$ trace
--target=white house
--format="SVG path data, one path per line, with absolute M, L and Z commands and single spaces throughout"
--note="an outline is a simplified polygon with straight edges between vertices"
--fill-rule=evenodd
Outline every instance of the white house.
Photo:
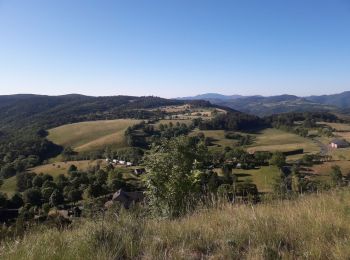
M 115 159 L 113 159 L 113 163 L 117 164 L 115 163 L 119 162 Z
M 126 162 L 127 167 L 128 166 L 132 166 L 134 164 L 131 162 Z
M 332 140 L 330 144 L 331 148 L 336 149 L 340 148 L 344 148 L 349 147 L 349 143 L 346 140 L 342 139 L 335 139 L 333 140 Z
M 120 159 L 119 164 L 124 165 L 126 164 L 126 162 L 121 160 Z

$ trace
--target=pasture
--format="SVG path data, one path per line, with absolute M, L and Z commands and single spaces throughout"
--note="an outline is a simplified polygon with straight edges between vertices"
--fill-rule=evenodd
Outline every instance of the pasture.
M 6 196 L 11 196 L 15 193 L 16 189 L 16 176 L 14 176 L 4 180 L 4 182 L 2 186 L 0 186 L 0 191 L 8 195 Z
M 298 135 L 280 130 L 272 128 L 268 128 L 263 130 L 255 135 L 256 136 L 255 143 L 248 148 L 248 151 L 280 151 L 284 152 L 299 149 L 304 149 L 304 153 L 315 153 L 320 151 L 320 147 L 316 144 L 310 139 L 302 137 Z
M 215 115 L 220 114 L 226 113 L 228 112 L 224 110 L 219 108 L 209 107 L 206 108 L 202 107 L 196 107 L 189 104 L 184 104 L 186 105 L 174 106 L 166 106 L 155 109 L 149 109 L 152 111 L 159 110 L 168 113 L 172 114 L 168 116 L 167 115 L 167 119 L 176 120 L 191 120 L 196 118 L 209 119 L 213 118 Z
M 233 173 L 235 174 L 237 178 L 237 182 L 252 181 L 252 183 L 256 184 L 259 192 L 267 193 L 268 192 L 272 192 L 272 185 L 274 178 L 278 176 L 280 172 L 278 168 L 275 166 L 264 166 L 259 168 L 253 169 L 233 169 Z M 217 168 L 213 170 L 220 176 L 222 176 L 222 174 L 221 169 Z
M 238 177 L 238 181 L 245 181 L 249 179 L 255 184 L 256 184 L 259 192 L 272 192 L 272 185 L 274 178 L 278 176 L 280 172 L 278 168 L 275 166 L 263 166 L 263 167 L 256 169 L 242 170 L 244 169 L 234 169 L 233 171 L 236 175 Z
M 42 165 L 29 169 L 28 171 L 36 173 L 36 174 L 45 173 L 52 175 L 54 177 L 56 177 L 61 174 L 67 174 L 68 168 L 72 165 L 74 165 L 79 169 L 77 170 L 86 171 L 90 168 L 100 165 L 102 167 L 106 166 L 106 162 L 103 160 L 84 160 L 80 161 L 76 161 L 58 162 Z
M 196 129 L 190 133 L 190 136 L 195 136 L 199 134 L 199 133 L 203 133 L 204 135 L 212 140 L 212 144 L 218 146 L 224 147 L 228 146 L 231 147 L 234 145 L 235 141 L 230 139 L 227 139 L 225 136 L 225 131 L 223 130 L 202 130 Z
M 324 124 L 329 126 L 336 130 L 337 131 L 350 131 L 350 124 L 342 123 L 334 123 L 324 122 L 320 122 L 320 124 Z
M 350 161 L 333 161 L 331 162 L 327 162 L 317 165 L 313 165 L 315 166 L 311 167 L 312 171 L 312 173 L 317 175 L 324 176 L 329 176 L 332 170 L 332 166 L 337 165 L 341 168 L 343 176 L 344 175 L 348 175 L 346 174 L 350 173 Z
M 339 148 L 341 149 L 329 150 L 328 154 L 331 155 L 333 160 L 338 160 L 342 161 L 345 160 L 350 160 L 350 149 L 348 148 Z
M 126 119 L 118 119 L 116 120 L 107 120 L 84 122 L 65 125 L 55 128 L 49 130 L 49 134 L 48 139 L 57 144 L 66 147 L 72 147 L 75 151 L 82 152 L 98 150 L 108 145 L 119 147 L 125 147 L 127 146 L 124 133 L 127 128 L 140 122 L 140 120 Z

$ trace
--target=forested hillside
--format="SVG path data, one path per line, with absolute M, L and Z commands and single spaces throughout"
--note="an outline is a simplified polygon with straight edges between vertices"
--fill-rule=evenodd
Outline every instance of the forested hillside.
M 24 170 L 39 164 L 44 160 L 61 153 L 63 148 L 46 139 L 48 129 L 71 123 L 88 121 L 118 119 L 122 118 L 129 119 L 160 119 L 173 113 L 160 108 L 168 106 L 178 106 L 188 103 L 192 106 L 197 107 L 215 107 L 208 102 L 199 100 L 191 101 L 166 99 L 152 96 L 146 97 L 121 96 L 103 97 L 92 97 L 80 95 L 51 96 L 29 95 L 14 95 L 12 96 L 0 96 L 0 177 L 6 178 Z M 236 128 L 241 128 L 247 126 L 247 122 L 252 121 L 256 122 L 256 118 L 227 108 L 231 115 L 231 123 L 237 121 Z
M 310 96 L 306 98 L 311 101 L 327 105 L 330 105 L 335 106 L 341 108 L 350 108 L 350 91 L 346 91 L 338 94 L 328 95 L 314 96 Z
M 1 169 L 0 174 L 4 179 L 29 167 L 33 167 L 46 159 L 56 155 L 63 149 L 45 138 L 47 134 L 46 130 L 49 128 L 75 122 L 106 119 L 129 118 L 143 119 L 155 116 L 161 117 L 163 112 L 159 111 L 151 111 L 147 109 L 168 105 L 174 105 L 183 104 L 184 101 L 169 100 L 156 97 L 139 97 L 125 96 L 103 97 L 93 97 L 78 95 L 54 96 L 24 95 L 16 95 L 12 96 L 0 96 L 0 165 Z
M 261 96 L 236 97 L 224 96 L 226 98 L 203 98 L 208 100 L 214 104 L 225 106 L 236 110 L 255 115 L 260 116 L 267 116 L 280 113 L 295 112 L 304 112 L 327 111 L 333 111 L 337 109 L 334 106 L 337 104 L 326 105 L 328 104 L 323 104 L 303 98 L 291 95 L 282 95 L 278 96 L 265 97 Z

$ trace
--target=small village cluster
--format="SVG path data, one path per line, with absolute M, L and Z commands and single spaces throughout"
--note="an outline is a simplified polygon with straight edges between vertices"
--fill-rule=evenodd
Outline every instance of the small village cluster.
M 119 165 L 123 165 L 127 167 L 130 167 L 134 165 L 132 164 L 134 163 L 123 160 L 113 159 L 107 158 L 105 159 L 107 163 L 112 164 Z
M 118 165 L 128 167 L 137 166 L 130 162 L 123 160 L 114 159 L 106 158 L 105 161 L 109 164 L 114 165 Z M 139 176 L 145 173 L 146 172 L 145 168 L 135 168 L 133 171 L 133 173 L 137 176 Z

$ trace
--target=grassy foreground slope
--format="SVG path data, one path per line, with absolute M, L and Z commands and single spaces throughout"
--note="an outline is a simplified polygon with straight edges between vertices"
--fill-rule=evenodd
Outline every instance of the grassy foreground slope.
M 107 145 L 113 145 L 122 147 L 126 146 L 124 134 L 125 131 L 128 127 L 138 123 L 141 120 L 125 119 L 118 119 L 116 120 L 105 120 L 85 122 L 78 123 L 65 125 L 49 130 L 49 134 L 48 139 L 52 141 L 57 144 L 67 147 L 68 146 L 73 147 L 77 151 L 89 151 L 98 149 L 103 147 Z
M 345 190 L 328 193 L 308 196 L 292 201 L 273 202 L 254 206 L 244 205 L 225 205 L 207 210 L 201 210 L 190 216 L 175 220 L 157 220 L 148 219 L 142 215 L 129 212 L 120 215 L 118 219 L 106 217 L 103 225 L 101 220 L 76 222 L 72 229 L 61 231 L 45 228 L 27 235 L 23 239 L 5 244 L 0 249 L 0 259 L 160 259 L 280 259 L 350 259 L 350 190 Z

